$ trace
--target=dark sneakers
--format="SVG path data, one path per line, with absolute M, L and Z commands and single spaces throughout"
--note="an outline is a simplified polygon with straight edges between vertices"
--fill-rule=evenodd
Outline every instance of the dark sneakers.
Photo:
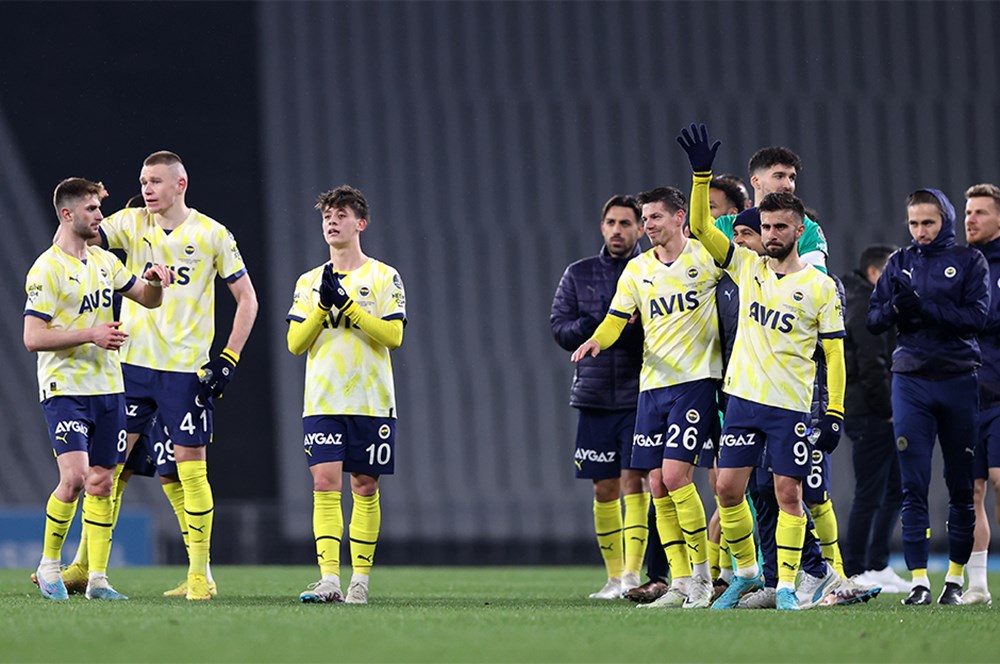
M 623 594 L 625 598 L 640 604 L 651 603 L 663 595 L 668 590 L 668 585 L 664 582 L 660 580 L 650 580 L 640 586 L 630 589 Z
M 918 605 L 922 606 L 931 604 L 931 599 L 930 590 L 923 586 L 914 586 L 910 593 L 905 599 L 901 600 L 901 604 L 906 605 Z
M 955 583 L 947 582 L 941 594 L 938 599 L 938 603 L 942 605 L 963 605 L 963 594 L 961 585 Z

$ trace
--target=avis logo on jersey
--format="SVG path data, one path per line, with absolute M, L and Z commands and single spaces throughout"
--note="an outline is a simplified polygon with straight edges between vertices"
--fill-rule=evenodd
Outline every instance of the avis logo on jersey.
M 676 311 L 681 312 L 695 309 L 699 305 L 699 301 L 697 297 L 697 291 L 692 290 L 684 293 L 674 293 L 667 297 L 662 296 L 650 300 L 650 319 L 654 318 L 658 316 L 668 315 Z

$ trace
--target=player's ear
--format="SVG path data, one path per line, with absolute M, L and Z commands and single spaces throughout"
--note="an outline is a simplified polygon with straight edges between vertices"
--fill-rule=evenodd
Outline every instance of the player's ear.
M 358 221 L 358 231 L 361 232 L 365 230 L 367 226 L 368 223 L 367 219 L 363 218 Z

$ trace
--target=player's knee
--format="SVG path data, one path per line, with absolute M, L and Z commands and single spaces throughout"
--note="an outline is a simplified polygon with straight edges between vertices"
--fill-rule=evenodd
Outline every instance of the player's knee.
M 74 501 L 84 489 L 86 482 L 86 471 L 71 471 L 62 473 L 59 482 L 60 488 L 60 492 L 65 495 L 70 495 Z
M 109 474 L 98 474 L 92 473 L 87 477 L 86 484 L 86 490 L 89 495 L 96 496 L 110 496 L 113 484 L 113 477 Z
M 609 480 L 598 480 L 594 482 L 594 492 L 595 500 L 599 502 L 610 502 L 618 499 L 620 495 L 620 489 L 618 480 L 613 478 Z
M 731 507 L 737 505 L 744 498 L 745 490 L 739 483 L 726 478 L 720 477 L 717 482 L 716 489 L 721 505 L 725 507 Z
M 378 477 L 362 474 L 351 474 L 351 488 L 353 493 L 362 496 L 373 496 L 378 490 Z
M 313 489 L 317 492 L 328 492 L 341 491 L 342 485 L 341 477 L 331 477 L 320 475 L 313 478 Z

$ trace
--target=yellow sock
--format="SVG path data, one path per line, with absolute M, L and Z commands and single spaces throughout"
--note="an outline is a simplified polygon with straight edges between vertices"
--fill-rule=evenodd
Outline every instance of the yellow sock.
M 720 549 L 719 544 L 708 540 L 708 560 L 713 580 L 719 577 L 721 571 L 720 566 Z
M 340 551 L 344 527 L 341 503 L 341 491 L 322 492 L 314 490 L 313 527 L 318 562 L 323 576 L 329 575 L 340 576 Z
M 947 573 L 946 581 L 953 582 L 957 582 L 958 579 L 964 579 L 964 575 L 965 565 L 954 562 L 949 560 L 949 565 Z
M 775 539 L 777 551 L 778 583 L 791 583 L 794 588 L 796 575 L 799 568 L 807 521 L 805 515 L 795 516 L 779 509 L 777 528 L 775 532 Z
M 60 501 L 53 492 L 49 497 L 46 507 L 46 519 L 43 544 L 43 557 L 57 561 L 61 561 L 61 554 L 65 536 L 71 525 L 76 512 L 78 501 L 67 503 Z
M 692 572 L 688 549 L 678 518 L 676 506 L 670 495 L 653 499 L 655 509 L 657 530 L 668 562 L 671 580 L 692 576 Z
M 931 588 L 926 568 L 922 568 L 911 570 L 912 586 L 922 586 L 929 589 Z
M 89 571 L 93 573 L 106 573 L 111 547 L 113 501 L 112 496 L 97 496 L 85 495 L 84 499 L 85 509 L 85 517 L 83 521 L 83 529 L 87 531 L 89 563 Z
M 650 496 L 647 491 L 634 494 L 624 495 L 624 527 L 623 531 L 624 541 L 624 571 L 639 575 L 641 571 L 648 539 L 648 513 Z
M 117 524 L 120 511 L 123 493 L 127 485 L 128 479 L 123 479 L 121 476 L 124 466 L 118 464 L 116 472 L 112 491 L 113 501 L 112 523 L 114 528 Z
M 380 528 L 381 515 L 379 494 L 377 490 L 373 496 L 363 496 L 353 493 L 353 506 L 350 525 L 350 545 L 352 561 L 352 574 L 368 575 L 373 564 L 374 555 Z
M 595 499 L 593 503 L 594 524 L 596 536 L 600 551 L 606 567 L 608 578 L 621 578 L 624 566 L 623 538 L 622 534 L 623 526 L 623 520 L 620 501 L 616 500 L 604 502 L 600 502 Z
M 720 520 L 723 534 L 731 555 L 735 558 L 737 569 L 745 569 L 755 567 L 757 563 L 757 556 L 755 544 L 753 538 L 754 522 L 745 496 L 737 505 L 730 507 L 720 506 Z
M 187 522 L 184 510 L 184 490 L 180 481 L 161 484 L 161 488 L 168 499 L 176 516 L 186 551 L 189 555 L 188 533 Z
M 699 495 L 693 483 L 689 484 L 670 493 L 670 497 L 673 501 L 676 508 L 677 516 L 688 549 L 688 553 L 692 566 L 704 565 L 708 559 L 708 546 L 706 514 Z
M 87 529 L 82 527 L 81 528 L 80 541 L 74 558 L 73 563 L 81 566 L 86 570 L 89 565 L 89 554 L 88 550 Z M 86 519 L 85 503 L 80 506 L 81 517 L 81 521 Z
M 185 461 L 177 463 L 178 474 L 183 491 L 184 511 L 187 526 L 189 551 L 189 574 L 205 574 L 209 556 L 214 510 L 214 501 L 207 475 L 207 462 L 200 461 Z
M 721 576 L 723 570 L 727 570 L 732 571 L 733 566 L 731 553 L 727 542 L 725 530 L 721 527 L 721 518 L 720 518 L 719 549 L 719 557 L 718 564 Z M 720 506 L 718 497 L 714 496 L 717 507 Z
M 825 560 L 837 571 L 840 576 L 844 577 L 843 562 L 838 542 L 838 524 L 831 499 L 821 503 L 810 506 L 809 510 L 814 522 L 817 535 L 822 551 Z

